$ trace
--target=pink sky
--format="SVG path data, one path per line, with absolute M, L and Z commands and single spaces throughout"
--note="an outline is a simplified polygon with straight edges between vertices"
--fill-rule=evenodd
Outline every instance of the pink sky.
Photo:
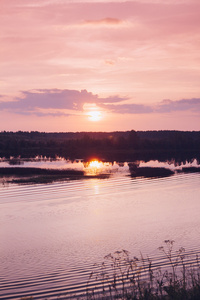
M 200 0 L 161 0 L 113 1 L 39 0 L 0 0 L 0 130 L 81 131 L 148 130 L 170 129 L 185 130 L 200 130 Z M 95 110 L 100 120 L 94 122 L 89 116 Z

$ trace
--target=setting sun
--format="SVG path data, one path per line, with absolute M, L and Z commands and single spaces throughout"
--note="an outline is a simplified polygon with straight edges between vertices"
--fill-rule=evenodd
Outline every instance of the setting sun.
M 102 119 L 102 113 L 99 111 L 90 111 L 88 114 L 89 120 L 92 121 L 98 121 Z

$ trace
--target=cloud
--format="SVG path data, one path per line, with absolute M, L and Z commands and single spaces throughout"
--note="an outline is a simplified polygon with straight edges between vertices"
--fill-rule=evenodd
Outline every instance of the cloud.
M 111 111 L 115 113 L 126 114 L 136 114 L 151 113 L 154 111 L 152 107 L 147 105 L 139 104 L 115 104 L 117 105 L 111 104 L 100 104 L 99 106 L 103 108 Z
M 33 115 L 40 117 L 46 117 L 44 116 L 53 117 L 63 117 L 63 116 L 67 117 L 71 116 L 75 116 L 75 114 L 63 112 L 57 111 L 53 112 L 49 111 L 36 111 L 32 112 L 26 111 L 15 111 L 15 114 L 20 115 L 26 116 L 30 116 L 30 114 Z
M 184 99 L 177 101 L 168 100 L 164 100 L 156 106 L 155 111 L 158 112 L 163 113 L 167 113 L 175 111 L 194 111 L 199 112 L 200 110 L 200 98 L 193 98 L 191 99 Z
M 188 111 L 200 113 L 200 98 L 183 99 L 175 101 L 169 100 L 164 100 L 158 103 L 149 105 L 138 103 L 123 103 L 130 99 L 116 95 L 103 98 L 86 90 L 77 91 L 79 90 L 57 89 L 36 89 L 38 90 L 24 91 L 22 92 L 20 97 L 15 97 L 13 100 L 5 101 L 4 95 L 0 95 L 0 110 L 5 110 L 16 114 L 44 116 L 46 115 L 51 116 L 68 116 L 80 113 L 84 110 L 83 107 L 86 103 L 94 104 L 100 108 L 118 114 L 144 114 L 157 113 L 161 114 L 166 113 Z
M 21 114 L 54 115 L 58 115 L 63 114 L 68 115 L 65 110 L 79 111 L 79 112 L 83 110 L 83 105 L 86 103 L 94 103 L 97 105 L 105 103 L 117 103 L 128 99 L 126 97 L 112 96 L 105 98 L 101 98 L 97 95 L 91 93 L 86 90 L 80 90 L 82 91 L 63 89 L 65 90 L 55 89 L 36 89 L 38 90 L 24 91 L 22 92 L 20 97 L 16 97 L 11 101 L 0 101 L 0 109 L 3 110 L 11 111 L 15 113 Z
M 191 99 L 183 99 L 175 101 L 169 100 L 164 100 L 156 104 L 147 105 L 143 104 L 100 104 L 100 106 L 113 112 L 123 114 L 139 114 L 160 113 L 165 113 L 178 112 L 185 111 L 200 112 L 200 98 L 193 98 Z
M 38 116 L 60 116 L 64 115 L 66 116 L 73 115 L 73 112 L 80 113 L 83 109 L 84 104 L 89 103 L 93 103 L 97 106 L 103 109 L 114 113 L 123 114 L 133 114 L 166 113 L 186 111 L 200 112 L 200 98 L 183 99 L 175 101 L 169 100 L 164 100 L 158 103 L 149 105 L 145 104 L 134 103 L 130 104 L 124 103 L 124 101 L 131 100 L 126 97 L 121 97 L 117 95 L 103 98 L 86 90 L 80 90 L 82 91 L 63 89 L 65 90 L 57 89 L 36 89 L 38 90 L 24 91 L 22 92 L 20 97 L 16 97 L 12 100 L 6 101 L 3 95 L 0 95 L 0 110 L 4 110 L 19 114 L 27 115 L 34 114 Z
M 119 103 L 115 104 L 99 104 L 100 107 L 106 110 L 108 110 L 114 113 L 125 114 L 141 114 L 158 113 L 162 114 L 165 113 L 178 112 L 185 111 L 200 112 L 200 98 L 193 98 L 191 99 L 184 99 L 176 101 L 168 100 L 164 100 L 158 103 L 149 105 L 143 104 L 123 104 Z

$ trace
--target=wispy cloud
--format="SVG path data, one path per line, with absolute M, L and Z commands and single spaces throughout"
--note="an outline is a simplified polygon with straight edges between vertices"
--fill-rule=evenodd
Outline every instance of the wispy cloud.
M 148 105 L 138 104 L 104 104 L 100 104 L 99 106 L 107 110 L 109 110 L 115 113 L 126 114 L 142 114 L 151 113 L 154 111 L 152 107 Z
M 165 113 L 178 112 L 185 111 L 200 112 L 200 98 L 194 98 L 190 99 L 183 99 L 175 101 L 169 100 L 164 100 L 158 103 L 149 105 L 141 104 L 101 104 L 99 105 L 105 109 L 110 110 L 113 112 L 123 114 L 142 114 L 157 113 L 161 113 L 161 114 Z
M 167 113 L 176 112 L 187 111 L 200 112 L 200 98 L 194 98 L 190 99 L 184 99 L 175 101 L 169 100 L 164 100 L 158 103 L 149 105 L 141 104 L 101 104 L 99 105 L 105 109 L 111 110 L 112 112 L 124 114 L 139 114 L 160 113 Z
M 193 111 L 200 112 L 200 98 L 194 98 L 190 99 L 184 99 L 177 101 L 168 100 L 164 100 L 155 107 L 155 111 L 162 113 L 176 111 Z

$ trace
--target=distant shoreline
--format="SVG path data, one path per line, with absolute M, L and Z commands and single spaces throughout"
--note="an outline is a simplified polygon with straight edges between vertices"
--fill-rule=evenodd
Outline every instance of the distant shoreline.
M 200 160 L 200 131 L 138 131 L 130 130 L 132 131 L 100 132 L 79 132 L 73 133 L 67 132 L 63 133 L 27 132 L 17 131 L 19 132 L 8 132 L 4 131 L 0 132 L 0 157 L 8 158 L 11 156 L 16 157 L 29 158 L 39 156 L 55 158 L 57 156 L 71 159 L 82 158 L 85 160 L 89 160 L 95 157 L 100 160 L 111 161 L 115 160 L 120 162 L 125 161 L 144 160 L 155 160 L 157 159 L 161 161 L 173 159 L 182 160 L 191 159 L 195 158 Z

